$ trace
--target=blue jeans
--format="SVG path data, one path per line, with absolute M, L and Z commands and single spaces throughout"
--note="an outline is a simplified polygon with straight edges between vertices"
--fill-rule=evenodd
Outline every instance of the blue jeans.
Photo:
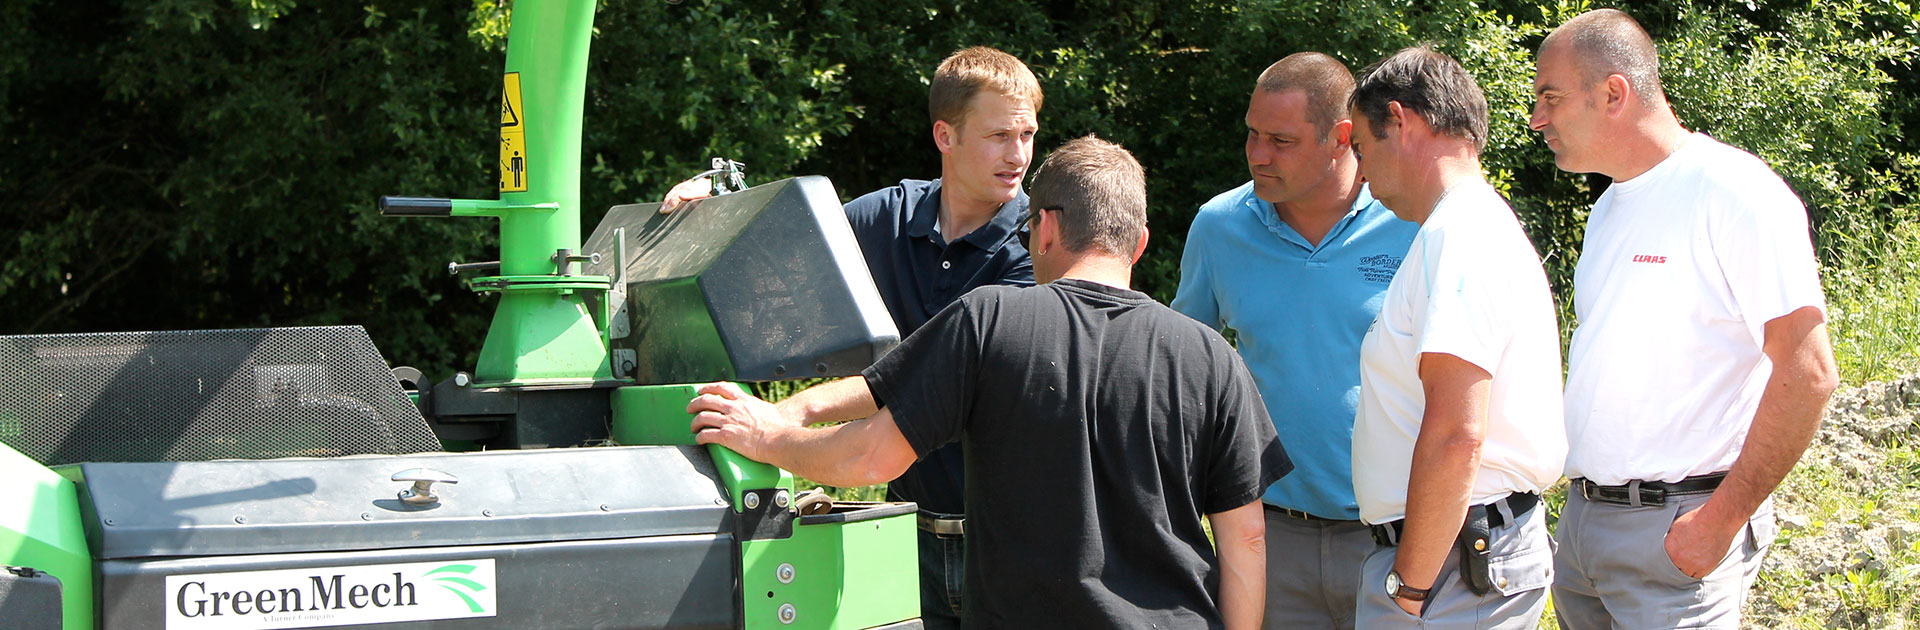
M 926 531 L 918 530 L 920 564 L 921 618 L 926 630 L 957 630 L 960 626 L 964 578 L 964 539 L 941 537 Z

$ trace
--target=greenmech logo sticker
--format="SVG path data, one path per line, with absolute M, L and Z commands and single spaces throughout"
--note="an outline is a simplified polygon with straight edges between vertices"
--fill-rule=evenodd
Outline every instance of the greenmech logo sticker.
M 170 576 L 165 579 L 166 628 L 170 630 L 204 630 L 302 628 L 496 616 L 494 559 L 474 559 L 439 562 L 332 567 Z

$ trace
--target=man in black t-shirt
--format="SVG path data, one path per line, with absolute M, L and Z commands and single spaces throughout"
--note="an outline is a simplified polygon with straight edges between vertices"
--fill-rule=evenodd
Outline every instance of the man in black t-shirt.
M 955 51 L 934 70 L 928 90 L 931 139 L 941 155 L 940 178 L 929 180 L 908 179 L 854 199 L 844 209 L 881 298 L 902 336 L 908 336 L 969 290 L 986 285 L 1031 286 L 1035 281 L 1028 252 L 1015 236 L 1028 210 L 1028 196 L 1020 187 L 1031 161 L 1044 94 L 1029 67 L 1007 53 L 984 46 Z M 950 630 L 960 627 L 965 523 L 963 454 L 958 443 L 924 454 L 911 468 L 888 483 L 887 498 L 918 504 L 921 610 L 926 630 Z M 777 405 L 785 419 L 811 426 L 869 417 L 879 409 L 862 378 L 832 380 L 791 395 Z M 697 178 L 675 187 L 662 202 L 662 212 L 711 193 L 711 181 Z
M 1265 556 L 1261 491 L 1291 468 L 1243 362 L 1218 333 L 1126 287 L 1147 239 L 1143 172 L 1130 153 L 1091 136 L 1067 143 L 1043 164 L 1030 187 L 1033 267 L 1043 286 L 979 288 L 944 310 L 863 374 L 880 411 L 870 418 L 821 429 L 802 428 L 731 384 L 708 384 L 689 406 L 700 443 L 717 443 L 823 483 L 853 487 L 885 481 L 905 470 L 918 456 L 956 440 L 965 446 L 967 530 L 965 627 L 1165 627 L 1256 628 L 1262 616 Z M 1202 529 L 1202 514 L 1212 522 L 1219 555 Z

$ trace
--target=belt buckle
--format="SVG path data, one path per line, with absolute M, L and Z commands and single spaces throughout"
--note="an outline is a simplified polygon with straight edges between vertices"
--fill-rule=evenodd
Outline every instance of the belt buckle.
M 1592 488 L 1597 484 L 1586 479 L 1582 478 L 1578 483 L 1580 490 L 1581 496 L 1588 501 L 1593 501 Z
M 959 538 L 964 536 L 964 518 L 938 517 L 921 511 L 916 516 L 918 528 L 940 538 Z

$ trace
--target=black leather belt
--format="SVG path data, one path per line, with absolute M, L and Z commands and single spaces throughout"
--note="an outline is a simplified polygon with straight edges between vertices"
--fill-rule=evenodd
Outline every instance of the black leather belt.
M 1319 523 L 1340 524 L 1350 524 L 1360 522 L 1356 520 L 1331 519 L 1322 517 L 1303 511 L 1274 505 L 1262 502 L 1263 507 L 1268 511 L 1297 520 Z
M 1501 527 L 1506 524 L 1504 513 L 1496 507 L 1504 503 L 1508 511 L 1517 518 L 1537 505 L 1540 498 L 1538 494 L 1528 493 L 1515 493 L 1497 501 L 1481 506 L 1473 506 L 1468 509 L 1470 519 L 1477 508 L 1484 509 L 1489 526 L 1493 528 Z M 1383 546 L 1398 546 L 1404 527 L 1405 519 L 1401 519 L 1382 524 L 1369 526 L 1376 544 Z
M 917 525 L 920 530 L 928 532 L 940 537 L 958 538 L 964 536 L 964 515 L 939 513 L 922 510 L 918 512 L 916 518 Z
M 1669 496 L 1705 494 L 1715 491 L 1725 478 L 1725 472 L 1689 477 L 1678 482 L 1639 481 L 1635 480 L 1623 485 L 1608 486 L 1598 484 L 1584 478 L 1577 478 L 1570 481 L 1572 489 L 1590 501 L 1635 507 L 1646 506 L 1663 506 Z

